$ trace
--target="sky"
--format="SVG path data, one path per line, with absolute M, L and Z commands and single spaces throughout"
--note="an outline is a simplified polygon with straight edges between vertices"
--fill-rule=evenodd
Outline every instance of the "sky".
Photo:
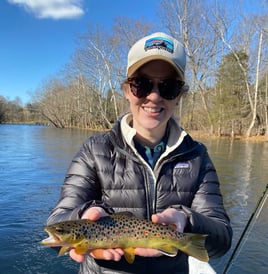
M 114 18 L 121 16 L 133 18 L 155 17 L 159 0 L 137 0 L 133 1 L 121 0 L 8 0 L 0 0 L 0 95 L 11 101 L 19 97 L 24 105 L 31 102 L 31 96 L 43 83 L 47 79 L 56 75 L 66 64 L 70 62 L 72 55 L 77 47 L 77 38 L 79 34 L 85 33 L 90 26 L 94 26 L 100 24 L 106 27 L 112 26 Z

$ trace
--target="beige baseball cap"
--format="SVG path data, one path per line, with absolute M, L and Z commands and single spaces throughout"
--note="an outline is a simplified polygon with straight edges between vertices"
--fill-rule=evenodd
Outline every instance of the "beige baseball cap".
M 185 50 L 181 43 L 172 37 L 164 33 L 160 32 L 156 32 L 139 40 L 133 45 L 129 51 L 128 56 L 127 73 L 127 77 L 131 77 L 136 70 L 146 63 L 153 60 L 163 60 L 171 64 L 175 69 L 182 80 L 184 80 L 184 76 L 186 61 L 186 55 Z

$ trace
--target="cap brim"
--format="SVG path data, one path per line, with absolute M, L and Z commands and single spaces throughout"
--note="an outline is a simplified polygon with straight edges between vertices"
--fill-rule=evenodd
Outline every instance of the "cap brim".
M 175 70 L 179 76 L 181 80 L 184 80 L 184 74 L 183 74 L 181 69 L 172 61 L 168 57 L 162 56 L 156 55 L 158 56 L 153 55 L 151 56 L 146 57 L 132 65 L 132 66 L 128 68 L 127 75 L 127 77 L 131 77 L 137 70 L 145 64 L 151 61 L 156 60 L 162 60 L 167 62 L 172 65 Z

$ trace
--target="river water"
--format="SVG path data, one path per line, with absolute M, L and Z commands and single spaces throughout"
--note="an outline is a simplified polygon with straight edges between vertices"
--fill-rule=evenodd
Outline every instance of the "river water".
M 55 251 L 40 245 L 40 241 L 47 236 L 43 229 L 45 221 L 58 199 L 65 172 L 73 156 L 83 141 L 93 133 L 85 130 L 58 129 L 40 126 L 20 125 L 0 125 L 0 241 L 1 245 L 0 258 L 0 274 L 15 274 L 19 273 L 28 274 L 70 274 L 77 273 L 78 264 L 70 260 L 68 256 L 58 257 Z M 268 142 L 262 142 L 256 143 L 250 142 L 223 140 L 203 140 L 207 147 L 217 169 L 220 180 L 226 209 L 231 219 L 234 232 L 234 236 L 232 249 L 222 258 L 209 261 L 217 273 L 222 273 L 227 262 L 230 257 L 247 222 L 255 208 L 264 190 L 268 180 Z M 268 273 L 268 246 L 267 242 L 268 222 L 268 204 L 266 204 L 257 219 L 247 238 L 230 268 L 228 273 L 256 273 L 261 274 Z

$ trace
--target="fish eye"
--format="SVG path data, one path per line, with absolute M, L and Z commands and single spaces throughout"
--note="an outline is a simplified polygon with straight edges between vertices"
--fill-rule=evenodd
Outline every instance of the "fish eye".
M 57 233 L 61 233 L 60 234 L 65 232 L 63 228 L 57 227 L 55 229 Z

